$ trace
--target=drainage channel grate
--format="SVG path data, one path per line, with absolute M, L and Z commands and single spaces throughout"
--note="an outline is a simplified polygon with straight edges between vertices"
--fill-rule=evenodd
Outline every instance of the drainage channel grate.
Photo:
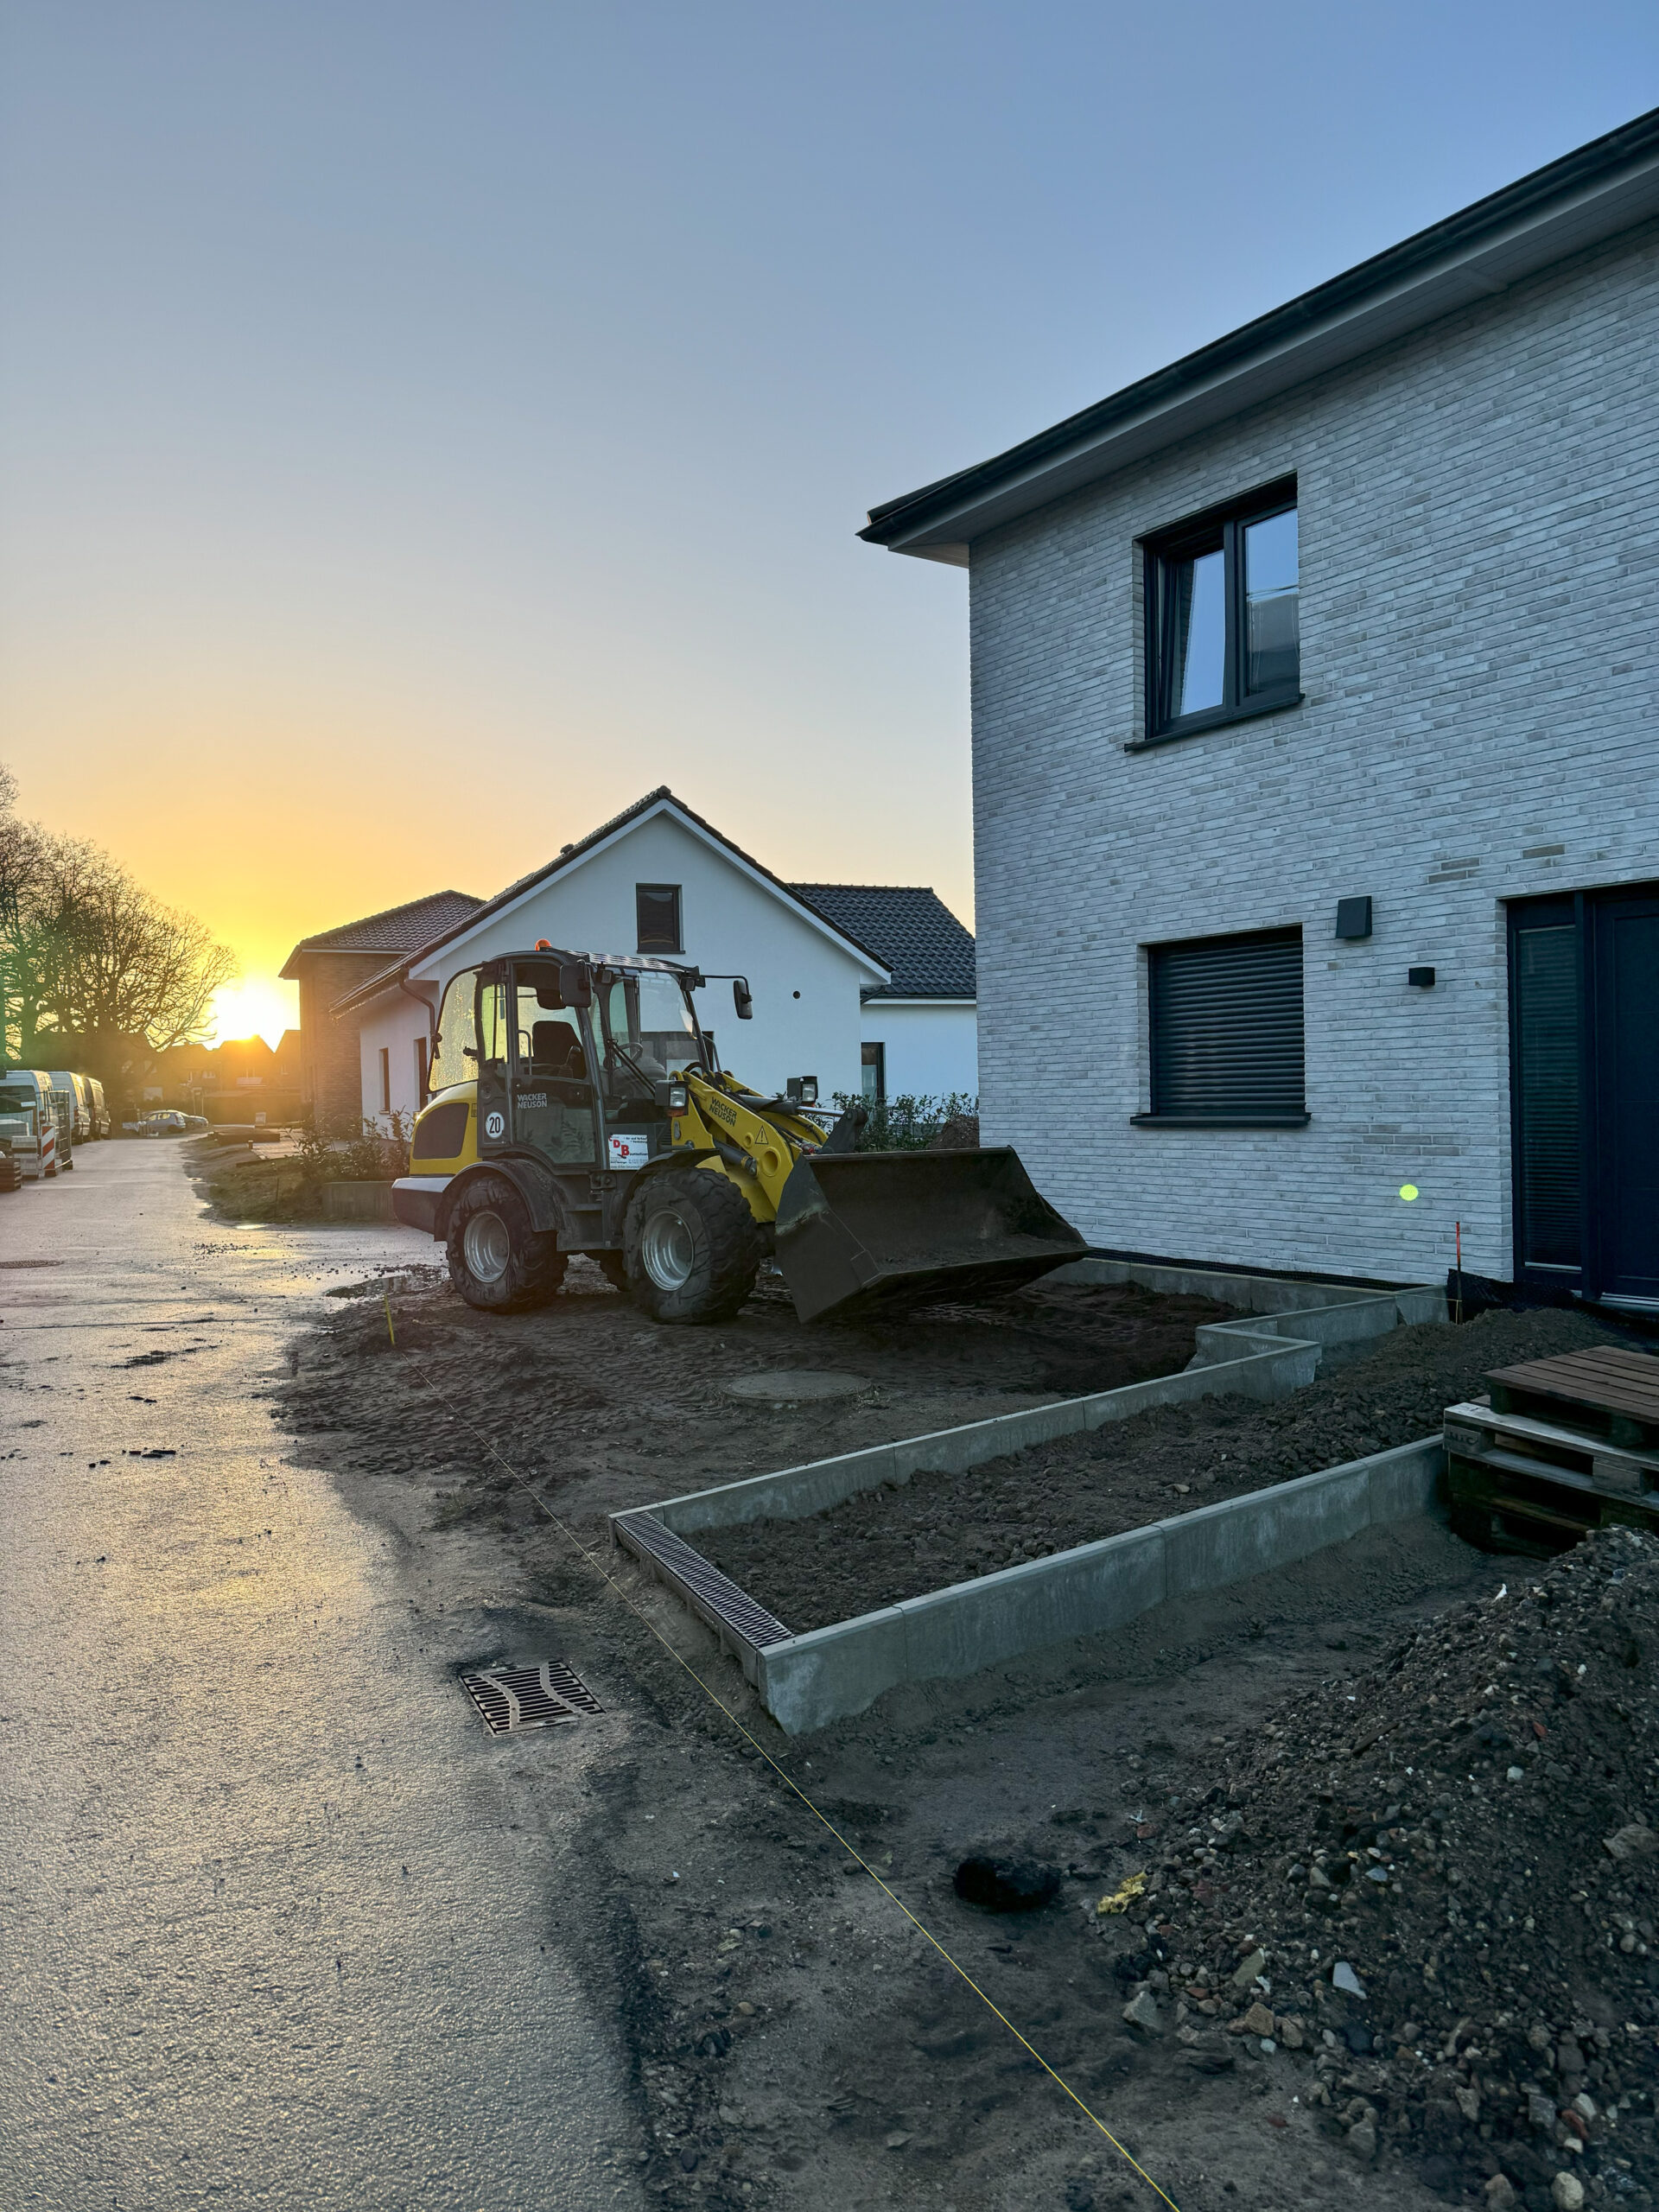
M 504 1665 L 462 1674 L 459 1680 L 491 1732 L 495 1735 L 563 1725 L 602 1713 L 603 1708 L 575 1673 L 561 1662 L 545 1662 L 537 1665 L 515 1667 Z
M 687 1602 L 716 1626 L 724 1625 L 757 1649 L 790 1639 L 793 1632 L 687 1543 L 645 1510 L 614 1516 L 613 1525 L 626 1547 L 643 1557 L 648 1556 Z

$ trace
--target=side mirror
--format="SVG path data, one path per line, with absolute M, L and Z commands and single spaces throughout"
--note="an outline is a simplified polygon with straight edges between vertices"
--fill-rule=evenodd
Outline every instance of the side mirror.
M 753 1018 L 753 999 L 746 979 L 740 977 L 734 981 L 734 1001 L 737 1019 L 747 1020 Z
M 591 973 L 584 963 L 561 963 L 559 970 L 559 994 L 565 1007 L 574 1009 L 589 1007 L 593 1002 Z

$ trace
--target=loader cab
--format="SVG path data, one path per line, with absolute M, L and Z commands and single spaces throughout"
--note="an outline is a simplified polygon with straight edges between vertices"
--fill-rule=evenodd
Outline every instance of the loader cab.
M 710 1058 L 692 1009 L 687 976 L 666 963 L 597 961 L 550 951 L 491 963 L 479 971 L 474 1020 L 480 1154 L 528 1149 L 556 1167 L 625 1171 L 640 1166 L 670 1145 L 670 1077 L 689 1066 L 704 1068 Z
M 555 1166 L 578 1168 L 597 1165 L 598 1141 L 591 1039 L 585 1007 L 572 1003 L 561 986 L 562 967 L 556 959 L 526 958 L 491 963 L 478 974 L 475 1019 L 479 1148 L 481 1155 L 508 1150 L 531 1150 Z

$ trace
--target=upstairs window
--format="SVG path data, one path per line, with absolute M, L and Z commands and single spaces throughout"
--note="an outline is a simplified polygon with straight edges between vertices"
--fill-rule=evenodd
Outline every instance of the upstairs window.
M 1213 511 L 1146 542 L 1146 576 L 1147 701 L 1144 744 L 1161 741 L 1300 702 L 1298 516 L 1294 481 L 1269 487 L 1230 508 Z
M 681 888 L 679 885 L 636 884 L 637 950 L 642 954 L 676 955 L 683 952 Z

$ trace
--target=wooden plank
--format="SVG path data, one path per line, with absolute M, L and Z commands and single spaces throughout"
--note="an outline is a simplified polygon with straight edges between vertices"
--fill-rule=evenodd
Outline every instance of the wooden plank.
M 1605 1455 L 1605 1440 L 1599 1435 L 1575 1430 L 1521 1414 L 1497 1412 L 1484 1403 L 1464 1402 L 1446 1408 L 1445 1421 L 1492 1434 L 1516 1436 L 1560 1447 L 1587 1460 Z M 1652 1452 L 1626 1452 L 1618 1457 L 1659 1474 L 1659 1450 Z
M 1525 1516 L 1549 1525 L 1580 1529 L 1620 1523 L 1650 1530 L 1659 1529 L 1659 1499 L 1650 1495 L 1638 1498 L 1599 1489 L 1586 1478 L 1535 1462 L 1516 1462 L 1511 1455 L 1498 1453 L 1478 1459 L 1457 1451 L 1447 1455 L 1448 1495 L 1452 1504 Z M 1531 1494 L 1516 1491 L 1517 1479 L 1524 1479 Z
M 1659 1417 L 1659 1361 L 1655 1361 L 1656 1376 L 1632 1376 L 1625 1370 L 1604 1367 L 1569 1367 L 1564 1363 L 1539 1363 L 1513 1369 L 1490 1371 L 1487 1379 L 1506 1389 L 1561 1396 L 1582 1402 L 1635 1412 L 1650 1417 Z
M 1487 1372 L 1486 1380 L 1502 1389 L 1563 1399 L 1606 1410 L 1631 1414 L 1641 1419 L 1659 1422 L 1659 1357 L 1616 1346 L 1600 1346 Z

